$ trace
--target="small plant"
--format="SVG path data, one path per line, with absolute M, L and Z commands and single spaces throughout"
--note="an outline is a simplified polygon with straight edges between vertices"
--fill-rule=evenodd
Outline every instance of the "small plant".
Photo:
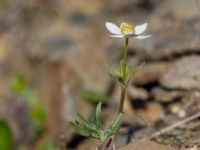
M 88 121 L 86 118 L 85 118 L 79 113 L 77 114 L 80 120 L 81 121 L 70 122 L 70 126 L 75 129 L 75 131 L 79 133 L 80 135 L 85 136 L 92 137 L 98 139 L 103 142 L 106 140 L 117 131 L 122 121 L 122 118 L 123 114 L 121 113 L 117 115 L 111 123 L 109 127 L 105 130 L 103 128 L 102 122 L 100 118 L 101 106 L 103 104 L 99 103 L 97 106 L 95 113 L 92 116 Z
M 79 116 L 80 121 L 70 122 L 70 126 L 75 129 L 75 131 L 84 136 L 91 137 L 98 139 L 103 142 L 107 141 L 113 134 L 114 136 L 114 141 L 122 121 L 123 115 L 123 109 L 125 97 L 126 92 L 128 84 L 130 80 L 135 74 L 138 70 L 138 67 L 131 67 L 127 66 L 127 60 L 128 48 L 129 38 L 132 38 L 138 40 L 142 40 L 151 37 L 151 35 L 142 35 L 142 34 L 147 28 L 148 24 L 146 23 L 139 25 L 135 26 L 134 24 L 125 22 L 121 23 L 120 27 L 111 22 L 106 22 L 105 25 L 111 34 L 110 37 L 114 38 L 118 38 L 125 39 L 125 43 L 124 47 L 123 58 L 119 68 L 111 68 L 110 73 L 111 76 L 117 80 L 120 84 L 121 89 L 120 104 L 118 109 L 118 113 L 111 123 L 108 129 L 104 130 L 103 127 L 102 123 L 100 119 L 101 105 L 101 103 L 98 104 L 95 112 L 93 116 L 88 120 L 78 113 L 78 118 Z M 92 98 L 97 95 L 93 93 L 92 93 Z M 102 149 L 106 149 L 106 147 L 102 145 Z M 114 148 L 115 150 L 115 146 L 111 146 Z M 114 143 L 113 141 L 113 145 L 115 145 Z M 88 95 L 91 96 L 91 94 Z

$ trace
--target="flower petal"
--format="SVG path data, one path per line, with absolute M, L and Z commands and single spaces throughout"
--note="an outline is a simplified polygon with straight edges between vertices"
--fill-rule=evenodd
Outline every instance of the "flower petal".
M 105 25 L 106 27 L 111 33 L 116 34 L 121 34 L 120 28 L 118 26 L 111 22 L 106 22 Z
M 141 35 L 134 37 L 134 39 L 138 39 L 141 40 L 146 39 L 152 36 L 153 35 Z
M 126 37 L 122 34 L 118 34 L 120 35 L 110 35 L 110 37 L 115 38 L 124 38 Z
M 148 25 L 148 23 L 145 23 L 141 25 L 137 25 L 135 28 L 135 34 L 138 35 L 143 33 L 146 29 Z

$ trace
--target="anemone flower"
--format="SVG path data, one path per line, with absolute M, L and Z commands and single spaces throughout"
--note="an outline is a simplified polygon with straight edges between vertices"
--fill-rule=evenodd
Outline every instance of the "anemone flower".
M 125 22 L 121 23 L 120 27 L 119 27 L 115 24 L 111 22 L 106 22 L 105 25 L 107 29 L 108 29 L 110 33 L 113 33 L 109 36 L 115 38 L 132 38 L 141 40 L 144 39 L 151 37 L 151 35 L 142 35 L 143 32 L 147 29 L 148 23 L 140 24 L 142 25 L 137 25 L 135 26 L 134 24 Z

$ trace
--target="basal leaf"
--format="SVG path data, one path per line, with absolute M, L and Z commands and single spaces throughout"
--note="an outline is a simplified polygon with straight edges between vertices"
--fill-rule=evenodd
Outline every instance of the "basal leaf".
M 89 136 L 90 134 L 86 128 L 84 128 L 81 124 L 73 123 L 75 122 L 70 122 L 69 125 L 77 132 L 81 135 L 84 136 Z
M 80 123 L 86 127 L 86 128 L 91 129 L 89 128 L 94 129 L 95 129 L 94 123 L 91 122 L 84 117 L 79 113 L 77 113 L 78 116 L 80 120 Z
M 100 92 L 94 90 L 90 90 L 88 89 L 83 91 L 82 91 L 81 95 L 87 100 L 91 102 L 96 102 L 94 103 L 102 102 L 106 103 L 107 102 L 110 100 L 110 97 Z
M 106 134 L 107 138 L 116 132 L 120 126 L 122 121 L 123 115 L 121 112 L 119 115 L 117 115 L 111 123 L 107 130 L 106 129 Z

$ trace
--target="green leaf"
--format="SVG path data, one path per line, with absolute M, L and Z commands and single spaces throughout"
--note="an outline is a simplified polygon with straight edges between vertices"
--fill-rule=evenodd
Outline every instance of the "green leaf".
M 107 138 L 107 136 L 106 136 L 104 131 L 102 130 L 100 131 L 99 132 L 99 137 L 100 141 L 104 142 Z
M 106 103 L 107 102 L 110 100 L 110 97 L 104 94 L 97 91 L 91 90 L 87 89 L 89 90 L 85 90 L 81 92 L 82 97 L 87 100 L 91 102 L 96 102 L 94 103 L 102 102 Z
M 80 124 L 75 123 L 73 122 L 69 122 L 70 127 L 71 127 L 77 132 L 81 135 L 84 136 L 89 136 L 90 134 L 88 130 Z
M 108 138 L 109 137 L 117 131 L 120 126 L 122 121 L 123 115 L 121 112 L 120 114 L 116 116 L 106 131 L 106 137 Z
M 120 69 L 116 67 L 111 67 L 109 73 L 110 76 L 116 79 L 117 79 L 121 76 L 120 73 Z
M 96 128 L 96 127 L 93 122 L 91 122 L 84 117 L 79 113 L 77 113 L 77 114 L 80 119 L 80 123 L 86 127 L 86 128 L 91 129 L 89 128 L 94 129 Z
M 8 123 L 4 120 L 0 120 L 0 150 L 13 150 L 13 135 L 10 127 Z
M 102 128 L 102 123 L 100 117 L 101 107 L 102 103 L 99 103 L 97 106 L 95 113 L 95 116 L 96 124 L 98 128 L 98 129 L 102 129 L 103 127 Z
M 32 105 L 31 107 L 31 111 L 30 109 L 31 113 L 31 119 L 33 122 L 34 128 L 35 126 L 36 131 L 41 132 L 39 131 L 43 130 L 44 127 L 47 120 L 47 111 L 44 106 L 43 104 L 39 103 L 35 105 Z
M 119 82 L 125 84 L 128 79 L 129 73 L 128 74 L 129 70 L 129 69 L 126 65 L 125 71 L 125 75 L 123 78 L 123 67 L 124 67 L 122 63 L 121 64 L 121 69 L 120 70 L 121 74 L 120 72 L 121 80 L 119 80 Z
M 70 122 L 70 126 L 78 133 L 83 136 L 89 137 L 93 137 L 99 139 L 98 131 L 87 127 L 80 123 Z
M 18 73 L 16 73 L 11 82 L 11 89 L 17 93 L 20 94 L 27 88 L 27 83 L 23 75 Z
M 97 120 L 96 119 L 95 113 L 92 113 L 90 119 L 88 120 L 92 123 L 93 123 Z

